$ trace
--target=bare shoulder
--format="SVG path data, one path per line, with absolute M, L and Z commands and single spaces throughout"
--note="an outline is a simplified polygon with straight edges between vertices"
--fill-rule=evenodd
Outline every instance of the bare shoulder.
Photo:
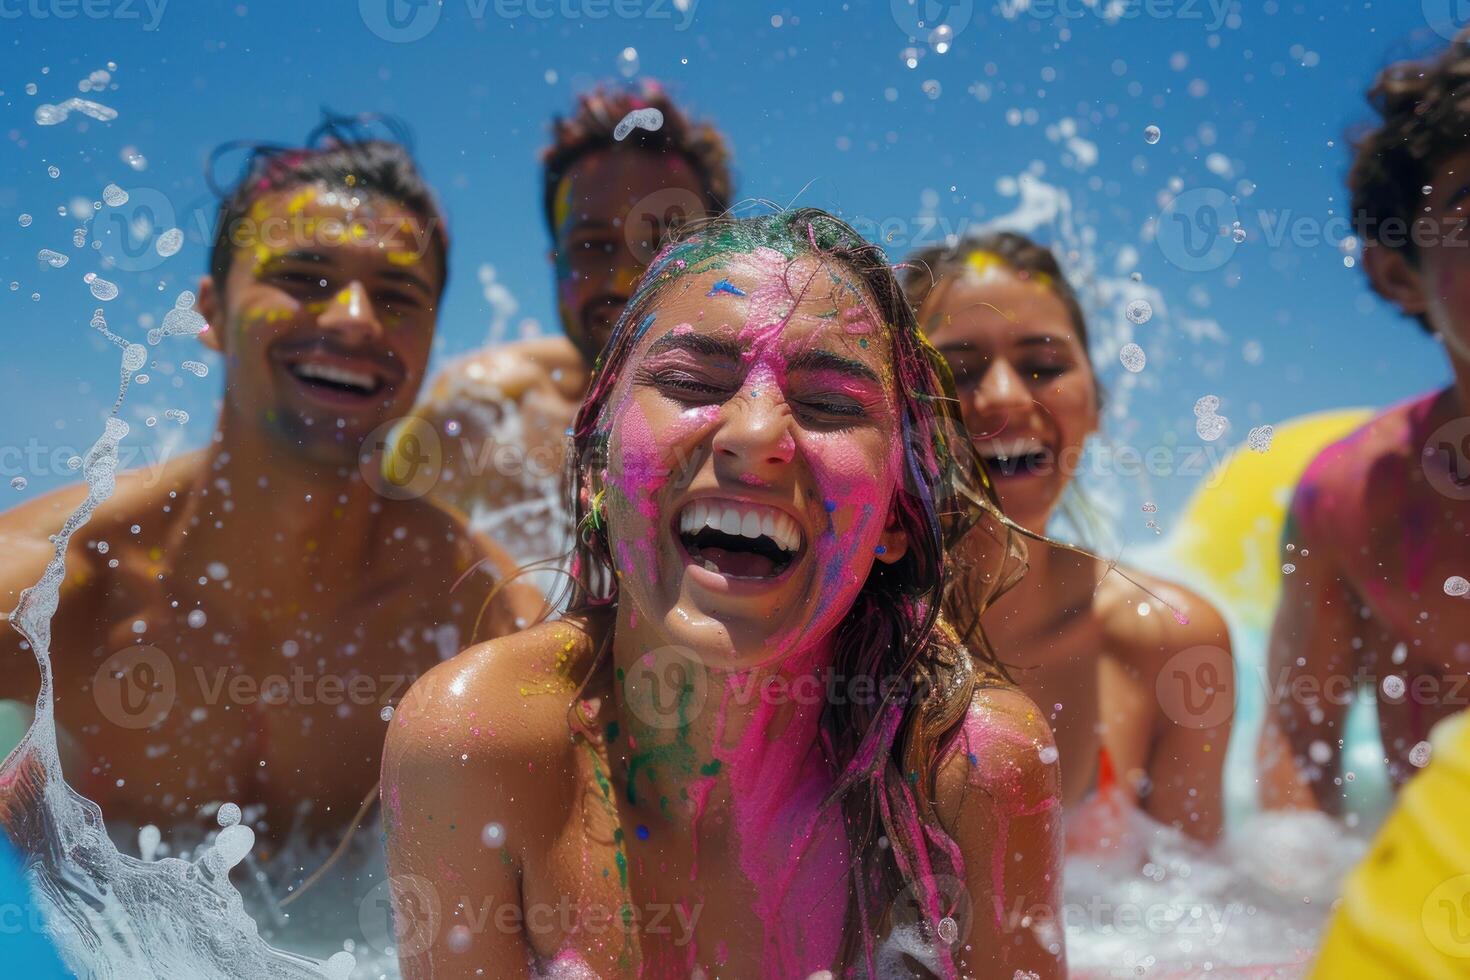
M 572 769 L 572 732 L 569 715 L 578 681 L 590 660 L 591 640 L 585 629 L 575 622 L 558 620 L 470 647 L 419 678 L 404 696 L 389 726 L 384 766 L 386 787 L 396 785 L 401 778 L 411 785 L 431 786 L 444 779 L 482 778 L 510 797 L 522 792 L 541 799 L 548 789 L 547 774 Z
M 202 460 L 202 453 L 191 453 L 156 466 L 127 470 L 117 474 L 114 493 L 99 505 L 88 522 L 74 535 L 67 556 L 68 583 L 87 581 L 100 558 L 97 551 L 84 545 L 89 540 L 105 540 L 135 523 L 153 523 L 163 514 L 164 505 L 189 486 Z M 55 553 L 52 538 L 86 499 L 90 488 L 83 482 L 60 488 L 0 514 L 0 551 L 5 554 L 4 572 L 0 572 L 0 605 L 13 610 L 21 590 L 37 582 Z M 152 536 L 159 530 L 154 523 L 147 531 Z
M 1105 575 L 1099 584 L 1094 599 L 1094 609 L 1102 629 L 1104 655 L 1118 659 L 1130 674 L 1143 677 L 1151 682 L 1165 662 L 1181 651 L 1203 646 L 1219 648 L 1228 658 L 1231 647 L 1228 627 L 1222 614 L 1211 602 L 1189 588 L 1162 578 L 1130 569 L 1126 573 L 1137 585 L 1117 573 Z
M 975 690 L 954 742 L 940 759 L 936 784 L 936 806 L 945 828 L 953 833 L 960 823 L 1035 813 L 1059 805 L 1061 788 L 1056 749 L 1050 725 L 1030 697 L 1013 684 L 982 682 Z
M 586 382 L 586 368 L 576 348 L 563 336 L 532 339 L 493 347 L 474 352 L 449 363 L 430 384 L 425 402 L 430 410 L 464 399 L 521 401 L 530 391 L 552 387 L 572 400 L 578 400 Z

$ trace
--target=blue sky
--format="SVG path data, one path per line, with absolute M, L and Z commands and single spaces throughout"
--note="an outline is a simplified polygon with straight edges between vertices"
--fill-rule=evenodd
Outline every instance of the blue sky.
M 214 4 L 120 0 L 0 0 L 0 333 L 0 502 L 17 502 L 72 478 L 60 461 L 94 441 L 113 396 L 119 355 L 87 326 L 100 305 L 114 330 L 137 341 L 202 271 L 213 202 L 201 174 L 209 148 L 231 139 L 301 141 L 321 109 L 395 112 L 415 130 L 419 158 L 445 204 L 454 238 L 451 279 L 435 345 L 439 361 L 484 342 L 493 319 L 480 282 L 486 265 L 519 304 L 503 331 L 555 330 L 536 162 L 551 117 L 591 82 L 623 78 L 633 48 L 639 73 L 661 79 L 698 114 L 714 118 L 733 142 L 740 197 L 832 207 L 876 234 L 900 257 L 907 248 L 1066 196 L 1065 229 L 1076 267 L 1092 270 L 1096 354 L 1114 409 L 1107 435 L 1135 447 L 1199 447 L 1193 405 L 1214 394 L 1232 425 L 1213 451 L 1243 442 L 1249 428 L 1325 408 L 1389 403 L 1446 382 L 1449 370 L 1437 345 L 1370 295 L 1348 247 L 1312 237 L 1345 213 L 1346 131 L 1369 117 L 1361 94 L 1384 63 L 1443 43 L 1430 21 L 1447 1 L 1249 0 L 1223 16 L 1219 0 L 1137 0 L 1134 17 L 1109 21 L 1079 0 L 979 0 L 949 4 L 953 38 L 909 37 L 904 1 L 790 5 L 708 0 L 455 0 L 417 9 L 407 0 Z M 196 446 L 208 439 L 221 379 L 216 359 L 177 339 L 155 349 L 149 384 L 132 389 L 122 415 L 133 425 L 133 461 L 146 460 L 165 442 Z M 97 211 L 92 236 L 153 212 L 173 212 L 187 242 L 167 261 L 147 249 L 107 269 L 104 252 L 71 244 L 82 215 L 112 182 L 130 192 L 129 204 Z M 1165 527 L 1198 474 L 1115 480 L 1121 502 L 1157 501 Z M 118 111 L 110 123 L 75 115 L 54 127 L 35 123 L 37 105 L 89 97 Z M 1220 217 L 1241 221 L 1244 243 L 1226 235 L 1200 260 L 1185 236 Z M 1128 376 L 1117 360 L 1122 341 L 1137 341 L 1150 356 L 1143 373 Z M 120 296 L 102 304 L 83 281 L 90 271 L 119 285 Z M 1154 318 L 1136 326 L 1122 312 L 1137 297 L 1150 298 Z M 192 357 L 217 368 L 200 380 L 178 366 Z M 35 258 L 42 247 L 71 257 L 59 270 Z M 99 69 L 110 73 L 98 92 L 77 91 Z M 1162 211 L 1179 194 L 1185 223 Z M 190 413 L 184 425 L 162 415 L 171 407 Z M 17 473 L 30 482 L 23 492 L 7 486 Z

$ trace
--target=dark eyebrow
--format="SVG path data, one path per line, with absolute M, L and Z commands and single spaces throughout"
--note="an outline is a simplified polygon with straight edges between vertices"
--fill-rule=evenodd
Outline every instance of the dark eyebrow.
M 844 357 L 824 349 L 807 349 L 792 358 L 788 366 L 788 372 L 829 370 L 874 383 L 882 383 L 875 371 L 863 362 Z
M 390 267 L 374 274 L 377 278 L 402 283 L 416 287 L 427 295 L 432 296 L 435 290 L 421 277 L 403 268 Z M 296 250 L 273 258 L 267 265 L 280 263 L 295 262 L 318 265 L 331 265 L 331 259 L 327 254 L 302 250 Z
M 743 352 L 741 346 L 735 341 L 692 332 L 678 332 L 677 329 L 665 334 L 650 347 L 644 357 L 652 357 L 669 350 L 684 350 L 688 352 L 731 361 L 739 361 Z

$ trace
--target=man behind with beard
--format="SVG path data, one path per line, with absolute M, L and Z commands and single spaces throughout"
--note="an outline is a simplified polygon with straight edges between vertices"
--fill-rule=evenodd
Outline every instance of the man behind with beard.
M 441 213 L 407 149 L 396 142 L 363 138 L 349 120 L 324 123 L 302 149 L 255 152 L 242 180 L 221 201 L 208 274 L 199 282 L 196 311 L 175 310 L 171 317 L 194 317 L 203 343 L 223 357 L 222 410 L 208 447 L 154 467 L 118 473 L 115 492 L 71 538 L 52 640 L 57 715 L 68 779 L 118 826 L 155 824 L 165 831 L 202 831 L 220 803 L 241 804 L 267 858 L 294 829 L 307 840 L 337 837 L 376 785 L 387 714 L 415 677 L 476 639 L 511 632 L 539 614 L 539 598 L 522 584 L 493 591 L 511 565 L 492 544 L 473 538 L 459 518 L 413 495 L 412 473 L 397 483 L 383 478 L 380 448 L 391 422 L 409 412 L 424 375 L 447 271 L 448 240 Z M 88 493 L 80 484 L 57 491 L 0 515 L 0 603 L 14 610 L 22 590 L 38 583 L 54 551 L 50 540 Z M 6 630 L 0 697 L 33 705 L 38 687 L 34 656 L 17 633 Z
M 570 544 L 571 530 L 559 490 L 568 428 L 588 386 L 597 359 L 662 236 L 679 222 L 728 209 L 733 189 L 725 140 L 709 123 L 692 121 L 651 81 L 637 90 L 597 89 L 580 95 L 573 115 L 554 119 L 552 144 L 543 153 L 542 196 L 563 336 L 529 340 L 475 352 L 451 364 L 433 381 L 418 414 L 431 430 L 418 435 L 442 450 L 443 466 L 433 493 L 471 517 L 473 527 L 490 535 L 523 563 L 562 555 Z

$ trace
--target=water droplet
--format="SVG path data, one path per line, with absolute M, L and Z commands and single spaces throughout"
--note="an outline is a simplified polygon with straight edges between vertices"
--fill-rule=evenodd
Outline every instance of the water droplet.
M 202 627 L 207 621 L 207 615 L 202 609 L 194 609 L 188 613 L 186 620 L 189 626 L 196 629 Z
M 1252 428 L 1249 432 L 1247 438 L 1247 444 L 1251 450 L 1261 453 L 1269 452 L 1275 429 L 1270 425 L 1265 425 Z
M 143 345 L 134 343 L 128 345 L 123 354 L 122 363 L 124 370 L 131 372 L 136 372 L 146 363 L 147 355 L 147 349 Z
M 940 82 L 935 79 L 927 79 L 921 85 L 921 90 L 930 100 L 936 100 L 942 95 L 942 87 Z
M 1385 676 L 1382 682 L 1382 690 L 1385 696 L 1391 699 L 1397 699 L 1403 696 L 1405 689 L 1405 683 L 1403 679 L 1396 675 Z
M 937 933 L 939 938 L 946 944 L 951 944 L 955 942 L 958 937 L 958 926 L 955 919 L 946 915 L 938 922 Z
M 484 845 L 491 848 L 500 848 L 505 842 L 505 831 L 503 826 L 496 822 L 486 823 L 482 830 L 481 839 Z
M 662 112 L 655 108 L 641 108 L 629 112 L 616 126 L 613 134 L 615 141 L 621 142 L 636 128 L 652 132 L 656 132 L 662 127 L 664 120 Z
M 109 207 L 118 207 L 126 203 L 129 199 L 129 193 L 114 183 L 110 183 L 102 190 L 102 199 Z
M 180 364 L 181 369 L 201 378 L 207 376 L 209 369 L 207 364 L 193 360 L 186 360 Z
M 1129 320 L 1135 324 L 1141 325 L 1147 323 L 1152 317 L 1154 312 L 1150 302 L 1143 299 L 1137 299 L 1130 302 L 1125 309 L 1125 314 Z
M 189 415 L 187 411 L 180 409 L 169 409 L 164 412 L 164 417 L 180 424 L 186 424 L 189 420 Z
M 66 265 L 69 260 L 68 256 L 50 249 L 44 248 L 38 251 L 37 256 L 38 260 L 44 261 L 53 268 L 60 268 Z
M 1293 574 L 1296 570 L 1296 564 L 1288 562 L 1283 564 L 1281 570 L 1283 574 L 1288 575 Z
M 1137 343 L 1128 343 L 1120 350 L 1120 360 L 1125 369 L 1133 373 L 1138 373 L 1145 369 L 1147 358 L 1144 351 Z
M 1308 750 L 1309 759 L 1319 765 L 1325 765 L 1332 759 L 1332 748 L 1327 742 L 1320 740 L 1316 740 L 1311 743 Z
M 33 96 L 37 94 L 38 90 L 36 83 L 33 82 L 25 84 L 25 94 Z
M 12 489 L 19 491 L 26 489 L 28 482 L 24 476 L 16 476 L 9 482 Z
M 167 258 L 175 254 L 181 249 L 184 239 L 182 230 L 178 228 L 171 228 L 164 231 L 155 242 L 155 250 L 158 255 Z
M 391 721 L 394 714 L 394 709 L 391 705 L 382 707 L 379 714 L 381 720 L 385 722 Z
M 1150 502 L 1145 502 L 1141 508 L 1144 513 L 1156 513 L 1158 509 L 1157 504 Z
M 631 77 L 638 72 L 640 63 L 638 53 L 632 46 L 623 48 L 617 59 L 618 70 L 625 77 Z
M 1156 144 L 1160 141 L 1162 135 L 1161 130 L 1157 125 L 1148 125 L 1144 131 L 1144 136 L 1145 142 L 1151 145 Z
M 48 175 L 53 179 L 59 178 L 61 172 L 58 167 L 53 165 L 48 167 Z
M 232 802 L 226 802 L 220 806 L 217 816 L 217 822 L 223 828 L 238 826 L 242 815 L 240 807 Z
M 20 227 L 28 227 L 32 224 L 33 216 L 28 213 L 21 213 L 18 218 L 18 223 Z
M 109 301 L 117 297 L 119 291 L 116 285 L 97 276 L 90 283 L 90 290 L 92 295 L 100 301 Z
M 1236 227 L 1232 233 L 1232 240 L 1238 244 L 1246 242 L 1247 234 L 1243 228 Z
M 1443 587 L 1445 594 L 1449 596 L 1456 597 L 1464 596 L 1470 593 L 1470 582 L 1464 577 L 1456 575 L 1448 577 L 1445 581 Z
M 1050 765 L 1056 762 L 1058 757 L 1058 751 L 1054 745 L 1046 745 L 1039 750 L 1038 755 L 1041 762 L 1046 765 Z
M 1420 741 L 1413 746 L 1408 754 L 1408 758 L 1411 764 L 1418 768 L 1423 768 L 1429 764 L 1432 754 L 1432 744 L 1427 741 Z

